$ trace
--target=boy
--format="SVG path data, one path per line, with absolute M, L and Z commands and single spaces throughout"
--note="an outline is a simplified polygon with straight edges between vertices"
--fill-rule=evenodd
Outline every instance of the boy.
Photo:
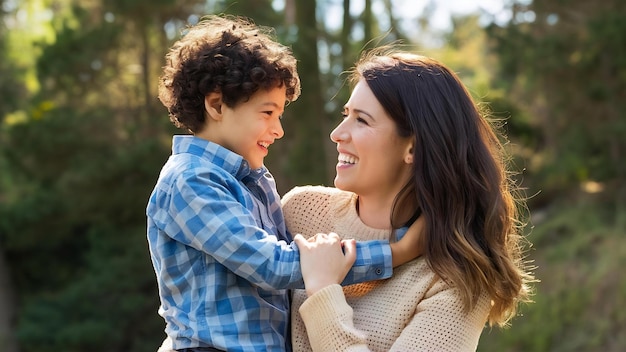
M 151 256 L 157 278 L 161 303 L 159 313 L 166 321 L 166 333 L 174 350 L 199 351 L 289 351 L 289 289 L 303 287 L 297 248 L 286 229 L 274 180 L 262 163 L 270 145 L 284 134 L 280 121 L 286 102 L 293 101 L 300 95 L 300 83 L 296 68 L 296 61 L 288 49 L 275 41 L 262 28 L 240 18 L 214 16 L 206 18 L 187 32 L 169 51 L 159 86 L 159 99 L 168 109 L 171 121 L 178 127 L 189 130 L 193 136 L 174 136 L 171 156 L 164 166 L 147 206 L 148 229 L 147 233 Z M 357 261 L 344 282 L 348 284 L 391 277 L 391 247 L 385 240 L 357 244 Z

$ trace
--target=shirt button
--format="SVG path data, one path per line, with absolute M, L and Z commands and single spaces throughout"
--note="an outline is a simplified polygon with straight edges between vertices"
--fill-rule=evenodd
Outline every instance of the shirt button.
M 375 271 L 376 275 L 382 275 L 383 270 L 381 268 L 377 268 Z

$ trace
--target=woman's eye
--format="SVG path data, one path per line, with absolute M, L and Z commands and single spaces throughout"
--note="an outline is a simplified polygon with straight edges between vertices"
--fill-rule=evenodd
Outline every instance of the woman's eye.
M 357 122 L 362 123 L 368 125 L 367 121 L 364 119 L 360 117 L 358 117 L 356 118 Z

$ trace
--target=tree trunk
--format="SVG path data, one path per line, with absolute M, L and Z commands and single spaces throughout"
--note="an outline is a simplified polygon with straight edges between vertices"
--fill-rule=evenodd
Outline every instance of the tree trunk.
M 371 0 L 365 0 L 365 7 L 363 12 L 362 17 L 364 32 L 364 39 L 363 48 L 367 49 L 376 46 L 372 43 L 373 35 L 373 25 L 372 2 Z
M 1 346 L 0 350 L 7 352 L 18 352 L 17 342 L 15 338 L 15 308 L 17 304 L 13 291 L 13 286 L 11 282 L 7 264 L 4 257 L 4 253 L 0 249 L 0 346 Z
M 285 180 L 278 181 L 279 188 L 288 189 L 297 184 L 324 184 L 327 178 L 324 148 L 324 143 L 328 143 L 328 138 L 322 131 L 323 122 L 325 118 L 324 102 L 319 74 L 318 53 L 317 45 L 318 35 L 316 16 L 316 1 L 301 1 L 295 3 L 296 23 L 298 30 L 298 39 L 293 45 L 294 56 L 298 59 L 298 71 L 301 77 L 302 93 L 299 99 L 288 107 L 284 124 L 286 139 L 280 143 L 287 152 L 286 164 L 280 166 L 285 175 Z

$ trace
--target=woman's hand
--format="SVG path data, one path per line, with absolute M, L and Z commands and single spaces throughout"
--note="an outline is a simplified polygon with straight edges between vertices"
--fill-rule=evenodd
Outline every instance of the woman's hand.
M 390 244 L 392 255 L 392 263 L 393 267 L 396 267 L 412 260 L 416 258 L 422 254 L 422 248 L 420 248 L 420 240 L 423 235 L 426 223 L 423 213 L 409 228 L 401 240 Z
M 333 233 L 327 234 L 319 233 L 307 240 L 302 235 L 298 234 L 293 238 L 299 249 L 300 255 L 300 264 L 306 291 L 308 296 L 312 295 L 322 288 L 334 284 L 340 284 L 343 280 L 356 260 L 356 243 L 354 239 L 342 241 L 337 234 Z

